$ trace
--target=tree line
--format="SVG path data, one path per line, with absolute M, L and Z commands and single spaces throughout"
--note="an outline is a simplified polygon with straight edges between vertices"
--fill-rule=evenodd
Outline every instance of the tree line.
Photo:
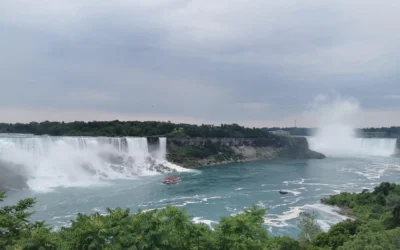
M 291 135 L 300 136 L 311 136 L 316 130 L 315 128 L 297 127 L 274 127 L 268 128 L 264 127 L 266 128 L 261 128 L 265 131 L 269 132 L 278 130 L 282 130 L 290 132 Z
M 64 123 L 66 122 L 52 122 L 48 121 L 42 122 L 18 123 L 14 124 L 0 123 L 0 133 L 16 133 L 40 135 L 65 136 L 156 136 L 179 137 L 227 137 L 242 138 L 240 137 L 255 138 L 259 137 L 274 138 L 276 136 L 259 128 L 250 128 L 234 124 L 222 124 L 219 126 L 202 124 L 202 125 L 183 124 L 183 123 L 178 124 L 169 122 L 165 122 L 147 121 L 143 122 L 139 121 L 116 121 L 101 121 L 83 122 L 79 121 Z
M 41 122 L 19 123 L 12 124 L 10 123 L 0 123 L 0 133 L 16 133 L 40 135 L 67 136 L 160 136 L 177 137 L 181 136 L 196 137 L 233 137 L 235 138 L 244 137 L 250 138 L 263 137 L 271 138 L 275 136 L 268 132 L 276 130 L 282 130 L 289 131 L 291 135 L 304 136 L 311 136 L 316 130 L 316 128 L 296 127 L 288 127 L 282 128 L 278 127 L 264 128 L 252 128 L 241 126 L 237 124 L 208 125 L 206 124 L 198 125 L 179 123 L 148 121 L 121 121 L 116 120 L 112 121 L 99 121 L 85 122 L 81 121 L 69 122 L 53 122 L 47 121 Z M 360 130 L 364 132 L 383 132 L 389 137 L 400 137 L 400 127 L 384 127 L 380 128 L 365 128 Z
M 42 250 L 59 249 L 83 250 L 100 249 L 117 250 L 121 249 L 142 250 L 158 249 L 197 250 L 201 249 L 214 250 L 269 250 L 362 250 L 366 249 L 375 250 L 381 249 L 390 250 L 400 249 L 400 185 L 388 183 L 382 183 L 371 192 L 364 190 L 360 193 L 343 193 L 332 196 L 325 201 L 329 204 L 349 208 L 356 219 L 343 221 L 333 226 L 327 232 L 323 232 L 318 224 L 314 214 L 306 213 L 301 213 L 298 227 L 300 231 L 297 239 L 284 236 L 275 237 L 270 235 L 263 225 L 266 210 L 254 206 L 235 216 L 229 217 L 221 217 L 219 224 L 212 229 L 204 224 L 195 224 L 184 210 L 169 206 L 164 209 L 147 211 L 139 211 L 135 214 L 131 214 L 129 210 L 120 208 L 108 209 L 108 215 L 102 215 L 98 213 L 90 214 L 78 214 L 76 219 L 72 220 L 71 226 L 62 228 L 58 231 L 54 231 L 42 221 L 36 222 L 28 221 L 33 212 L 28 212 L 35 203 L 35 199 L 29 198 L 19 201 L 18 204 L 0 208 L 0 249 Z M 5 194 L 0 192 L 0 201 L 4 200 Z
M 372 128 L 365 128 L 361 130 L 364 132 L 382 132 L 386 134 L 386 136 L 391 137 L 400 137 L 400 127 L 393 126 L 391 127 Z

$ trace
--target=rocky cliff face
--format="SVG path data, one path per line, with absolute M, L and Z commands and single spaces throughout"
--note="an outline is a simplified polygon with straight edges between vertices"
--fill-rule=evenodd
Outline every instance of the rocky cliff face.
M 291 137 L 289 138 L 283 137 L 281 138 L 192 138 L 167 138 L 167 144 L 168 160 L 183 167 L 194 168 L 213 165 L 217 165 L 238 162 L 279 159 L 321 159 L 326 157 L 324 155 L 310 150 L 306 138 L 298 137 Z

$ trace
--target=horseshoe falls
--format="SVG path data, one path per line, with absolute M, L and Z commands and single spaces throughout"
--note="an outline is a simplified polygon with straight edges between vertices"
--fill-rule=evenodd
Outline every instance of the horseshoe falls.
M 354 137 L 342 138 L 333 136 L 330 138 L 308 137 L 307 140 L 308 140 L 310 149 L 323 153 L 328 156 L 347 157 L 377 156 L 387 157 L 391 156 L 395 154 L 397 150 L 397 139 L 389 138 L 352 138 Z

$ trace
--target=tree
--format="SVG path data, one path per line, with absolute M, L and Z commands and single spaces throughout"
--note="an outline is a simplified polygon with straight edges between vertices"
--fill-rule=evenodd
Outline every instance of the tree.
M 392 209 L 391 214 L 388 218 L 387 223 L 387 228 L 392 229 L 400 226 L 400 204 L 398 204 Z
M 23 249 L 28 249 L 32 250 L 41 249 L 56 249 L 55 239 L 54 234 L 50 233 L 50 228 L 45 225 L 44 222 L 38 222 L 32 223 L 28 221 L 29 218 L 34 212 L 27 212 L 28 209 L 32 208 L 36 201 L 32 197 L 18 201 L 17 205 L 0 207 L 0 249 L 7 249 L 11 247 L 19 247 Z M 0 190 L 0 203 L 5 197 L 5 193 Z
M 337 224 L 331 227 L 327 233 L 322 233 L 318 234 L 318 236 L 313 239 L 312 244 L 313 246 L 322 247 L 328 246 L 332 249 L 335 250 L 349 240 L 351 236 L 355 235 L 357 232 L 357 230 L 361 223 L 360 221 L 353 221 L 349 219 Z
M 377 232 L 367 232 L 362 234 L 358 234 L 353 238 L 349 241 L 345 242 L 344 245 L 338 248 L 340 250 L 395 250 L 400 249 L 400 228 L 395 228 L 397 229 Z
M 16 123 L 18 124 L 10 124 L 0 123 L 0 133 L 27 133 L 39 135 L 46 134 L 50 135 L 81 136 L 169 136 L 212 137 L 247 137 L 251 138 L 255 137 L 272 138 L 278 139 L 278 137 L 261 129 L 247 128 L 234 124 L 230 125 L 222 124 L 218 126 L 202 124 L 201 126 L 188 124 L 175 124 L 170 122 L 166 122 L 144 121 L 146 122 L 132 121 L 124 122 L 116 120 L 114 121 L 99 121 L 85 122 L 77 121 L 68 123 L 62 122 L 53 122 L 47 121 L 39 123 L 33 122 L 26 124 Z
M 241 250 L 252 249 L 256 250 L 266 249 L 267 245 L 268 237 L 267 231 L 263 227 L 264 220 L 263 217 L 267 211 L 264 209 L 260 209 L 253 205 L 251 208 L 236 216 L 232 217 L 222 217 L 219 225 L 215 228 L 216 236 L 216 249 L 227 250 Z
M 301 213 L 299 225 L 300 230 L 299 241 L 285 236 L 279 237 L 270 237 L 263 225 L 266 210 L 253 206 L 234 217 L 222 217 L 219 224 L 213 230 L 206 225 L 193 223 L 190 216 L 184 210 L 169 206 L 161 210 L 142 211 L 132 214 L 129 209 L 107 209 L 108 215 L 102 215 L 98 213 L 85 215 L 80 213 L 69 228 L 63 228 L 58 232 L 52 232 L 50 228 L 42 222 L 30 222 L 29 218 L 33 212 L 27 212 L 35 204 L 35 199 L 30 198 L 19 201 L 16 205 L 0 207 L 0 249 L 46 250 L 55 249 L 75 249 L 90 250 L 94 249 L 117 250 L 127 249 L 136 250 L 148 250 L 152 249 L 165 250 L 171 249 L 184 250 L 221 250 L 229 249 L 238 250 L 247 249 L 262 250 L 266 249 L 283 250 L 337 250 L 386 249 L 391 250 L 400 249 L 400 205 L 387 203 L 384 207 L 378 197 L 384 197 L 384 191 L 374 193 L 365 192 L 358 194 L 341 194 L 328 200 L 339 202 L 354 203 L 354 210 L 361 219 L 354 220 L 345 220 L 331 227 L 328 232 L 323 232 L 317 223 L 315 214 Z M 391 184 L 386 197 L 394 196 L 400 193 L 399 185 Z M 5 193 L 0 191 L 0 203 L 5 198 Z M 386 230 L 391 227 L 395 229 Z
M 313 212 L 313 214 L 302 212 L 300 215 L 299 229 L 300 229 L 299 237 L 299 241 L 302 246 L 306 246 L 310 245 L 310 244 L 315 237 L 322 232 L 322 230 L 318 224 L 316 218 L 316 216 Z
M 389 193 L 393 188 L 389 182 L 383 182 L 377 187 L 375 187 L 374 192 L 376 194 L 381 193 L 385 196 L 387 196 Z
M 287 236 L 280 236 L 282 237 L 278 237 L 271 239 L 269 239 L 268 244 L 268 249 L 281 250 L 299 250 L 301 249 L 298 241 Z

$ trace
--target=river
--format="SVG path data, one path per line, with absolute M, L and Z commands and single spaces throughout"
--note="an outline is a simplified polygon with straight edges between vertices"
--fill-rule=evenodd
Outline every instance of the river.
M 22 198 L 29 197 L 38 198 L 33 219 L 44 220 L 56 230 L 63 226 L 68 226 L 77 213 L 106 213 L 106 207 L 116 207 L 129 208 L 135 213 L 138 209 L 147 210 L 172 205 L 183 208 L 191 215 L 194 222 L 202 222 L 212 226 L 216 225 L 220 217 L 234 215 L 254 204 L 269 209 L 265 218 L 265 225 L 272 235 L 286 235 L 297 238 L 298 232 L 298 216 L 301 211 L 315 212 L 319 223 L 324 230 L 328 230 L 330 226 L 346 218 L 334 212 L 334 208 L 320 204 L 319 200 L 324 197 L 346 191 L 357 192 L 366 188 L 370 189 L 384 181 L 400 182 L 400 159 L 388 156 L 386 150 L 393 150 L 385 143 L 369 143 L 374 155 L 356 153 L 343 156 L 327 153 L 328 158 L 320 160 L 287 160 L 255 162 L 209 167 L 198 170 L 187 171 L 171 164 L 179 172 L 175 174 L 170 173 L 159 174 L 147 171 L 137 171 L 137 165 L 144 164 L 137 161 L 128 166 L 136 171 L 121 171 L 107 163 L 101 167 L 97 166 L 95 176 L 104 178 L 91 178 L 92 172 L 82 171 L 76 167 L 78 160 L 89 159 L 95 164 L 100 164 L 92 150 L 82 152 L 78 147 L 68 147 L 76 142 L 62 145 L 59 140 L 37 137 L 33 140 L 4 136 L 0 140 L 1 157 L 26 166 L 22 170 L 30 173 L 25 176 L 29 186 L 21 190 L 12 190 L 7 193 L 8 197 L 3 204 L 11 204 Z M 166 186 L 161 183 L 162 179 L 173 174 L 183 178 L 179 184 Z M 144 146 L 137 142 L 129 142 L 134 145 L 136 158 Z M 288 190 L 288 194 L 284 195 L 278 194 L 281 189 Z M 122 147 L 117 143 L 113 142 L 114 147 Z M 385 147 L 379 151 L 374 147 Z M 362 152 L 368 152 L 364 145 Z

